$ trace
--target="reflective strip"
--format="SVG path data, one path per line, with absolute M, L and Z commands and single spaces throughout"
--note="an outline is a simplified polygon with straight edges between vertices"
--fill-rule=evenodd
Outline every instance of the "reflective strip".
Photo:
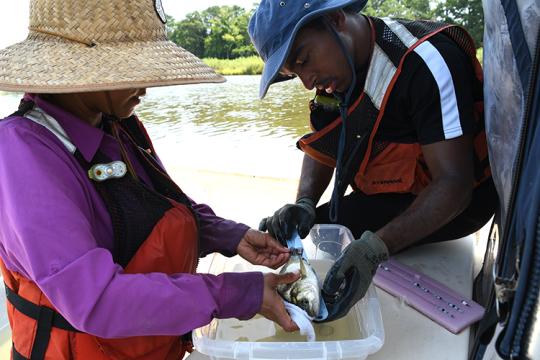
M 430 42 L 426 41 L 413 49 L 423 60 L 430 70 L 436 82 L 439 89 L 441 110 L 445 139 L 451 139 L 463 135 L 459 113 L 452 76 L 448 67 L 438 50 Z
M 372 57 L 373 61 L 371 63 L 366 80 L 365 91 L 378 111 L 380 110 L 383 98 L 394 75 L 397 69 L 393 64 L 384 51 L 376 44 L 375 44 Z
M 389 18 L 384 18 L 382 19 L 385 23 L 398 37 L 403 43 L 408 49 L 417 42 L 418 38 L 413 35 L 406 27 L 397 21 Z
M 57 137 L 68 150 L 70 153 L 75 154 L 76 148 L 70 140 L 65 131 L 55 119 L 36 106 L 34 108 L 23 116 L 45 127 Z

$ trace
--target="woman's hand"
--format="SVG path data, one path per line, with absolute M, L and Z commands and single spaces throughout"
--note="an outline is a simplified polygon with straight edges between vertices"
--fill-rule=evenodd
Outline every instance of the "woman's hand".
M 269 320 L 273 321 L 282 327 L 285 331 L 290 332 L 298 330 L 298 326 L 293 321 L 284 306 L 283 300 L 276 290 L 276 287 L 281 284 L 289 284 L 299 279 L 301 275 L 298 273 L 293 273 L 277 274 L 269 273 L 264 275 L 264 286 L 263 301 L 259 313 Z
M 246 232 L 246 233 L 237 246 L 237 254 L 251 263 L 255 265 L 262 265 L 271 268 L 276 269 L 284 264 L 289 258 L 289 249 L 283 246 L 268 234 L 251 229 Z

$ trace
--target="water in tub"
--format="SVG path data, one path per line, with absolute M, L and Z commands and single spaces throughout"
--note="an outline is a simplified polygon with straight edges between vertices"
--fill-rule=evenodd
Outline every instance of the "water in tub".
M 259 315 L 248 321 L 242 321 L 235 319 L 228 319 L 220 320 L 217 330 L 216 338 L 227 341 L 266 342 L 305 342 L 307 338 L 298 332 L 288 333 L 282 330 L 280 326 L 268 320 Z M 316 335 L 316 341 L 329 341 L 356 340 L 363 337 L 357 312 L 353 308 L 346 317 L 335 321 L 321 324 L 314 323 L 314 327 Z M 310 260 L 310 263 L 318 275 L 319 279 L 324 279 L 327 272 L 333 264 L 333 260 Z

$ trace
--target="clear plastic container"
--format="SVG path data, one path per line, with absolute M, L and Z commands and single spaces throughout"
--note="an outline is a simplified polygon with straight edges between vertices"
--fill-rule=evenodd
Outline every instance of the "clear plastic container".
M 306 342 L 305 337 L 295 333 L 286 333 L 276 324 L 260 316 L 255 317 L 247 321 L 242 321 L 235 319 L 215 319 L 208 325 L 193 331 L 193 339 L 196 350 L 215 360 L 222 359 L 343 359 L 363 359 L 379 350 L 384 342 L 384 332 L 379 301 L 373 284 L 369 289 L 367 295 L 353 307 L 347 316 L 337 321 L 314 325 L 317 337 L 316 342 Z M 343 250 L 354 238 L 347 228 L 339 225 L 315 225 L 303 243 L 306 253 L 320 280 L 323 281 L 326 273 Z M 210 266 L 210 272 L 215 274 L 234 271 L 270 271 L 269 269 L 252 265 L 238 257 L 230 259 L 216 255 Z

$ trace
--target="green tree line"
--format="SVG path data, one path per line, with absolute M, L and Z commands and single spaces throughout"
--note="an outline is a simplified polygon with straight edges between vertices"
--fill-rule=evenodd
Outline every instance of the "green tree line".
M 171 40 L 201 58 L 233 59 L 255 55 L 256 51 L 250 41 L 247 31 L 247 25 L 254 10 L 247 10 L 239 6 L 213 6 L 203 11 L 196 11 L 188 14 L 185 19 L 178 21 L 169 16 L 167 25 L 168 35 Z M 443 0 L 438 2 L 434 8 L 430 6 L 431 0 L 370 0 L 363 12 L 368 15 L 383 17 L 387 16 L 397 18 L 435 20 L 458 24 L 463 26 L 470 32 L 478 47 L 482 46 L 483 23 L 482 4 L 481 0 Z
M 168 25 L 168 33 L 170 40 L 183 47 L 199 57 L 207 58 L 230 59 L 249 56 L 258 54 L 251 43 L 247 30 L 248 23 L 253 10 L 249 11 L 239 6 L 213 6 L 201 12 L 194 12 L 187 14 L 185 19 L 179 21 L 169 18 Z

